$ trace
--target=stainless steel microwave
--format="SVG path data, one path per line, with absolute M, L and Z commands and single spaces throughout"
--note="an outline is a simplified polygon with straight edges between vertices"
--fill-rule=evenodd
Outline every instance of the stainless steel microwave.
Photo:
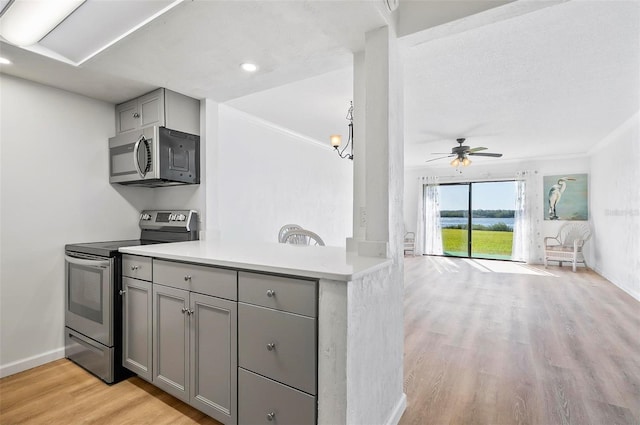
M 193 184 L 200 184 L 200 137 L 195 135 L 156 126 L 150 126 L 137 131 L 132 131 L 118 135 L 109 139 L 110 183 L 116 183 L 128 185 L 152 187 Z

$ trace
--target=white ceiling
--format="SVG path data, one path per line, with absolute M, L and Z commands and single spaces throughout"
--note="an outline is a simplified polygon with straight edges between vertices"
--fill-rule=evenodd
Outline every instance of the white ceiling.
M 182 3 L 77 68 L 0 42 L 0 54 L 12 60 L 14 65 L 0 67 L 2 72 L 114 103 L 118 103 L 162 86 L 199 98 L 211 98 L 328 144 L 328 135 L 346 130 L 345 114 L 352 95 L 351 52 L 364 49 L 364 32 L 397 20 L 405 72 L 405 165 L 412 167 L 424 165 L 431 152 L 448 152 L 458 137 L 467 137 L 470 146 L 484 146 L 505 156 L 501 159 L 475 157 L 474 163 L 584 153 L 636 113 L 640 106 L 640 1 L 532 1 L 403 1 L 393 17 L 381 1 L 218 1 L 196 0 Z M 242 73 L 238 64 L 254 60 L 261 68 L 256 74 Z
M 490 151 L 505 154 L 501 159 L 474 157 L 473 162 L 491 163 L 560 155 L 586 154 L 592 147 L 639 111 L 640 103 L 640 1 L 570 1 L 561 4 L 462 31 L 407 48 L 405 54 L 405 166 L 421 166 L 426 159 L 437 158 L 432 152 L 449 152 L 457 137 L 467 137 L 467 145 L 488 147 Z M 517 3 L 502 8 L 513 8 Z

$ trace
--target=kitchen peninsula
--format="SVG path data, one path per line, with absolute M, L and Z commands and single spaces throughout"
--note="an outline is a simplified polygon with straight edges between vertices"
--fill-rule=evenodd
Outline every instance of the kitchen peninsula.
M 286 415 L 295 422 L 326 424 L 354 423 L 355 418 L 363 417 L 375 402 L 393 407 L 385 411 L 381 423 L 396 423 L 405 408 L 404 394 L 399 400 L 374 400 L 385 396 L 388 383 L 379 371 L 384 369 L 386 359 L 377 354 L 377 344 L 384 343 L 384 335 L 394 331 L 377 318 L 385 305 L 379 282 L 386 279 L 392 266 L 392 259 L 361 257 L 337 247 L 305 246 L 271 243 L 236 243 L 207 240 L 120 248 L 132 260 L 151 261 L 153 269 L 153 288 L 164 288 L 167 284 L 188 291 L 206 293 L 207 281 L 215 282 L 219 273 L 220 281 L 229 282 L 228 273 L 233 273 L 233 288 L 227 283 L 222 297 L 236 302 L 238 310 L 230 310 L 230 315 L 237 314 L 237 349 L 234 335 L 231 352 L 237 357 L 237 382 L 230 384 L 231 400 L 226 415 L 219 419 L 214 413 L 210 415 L 224 423 L 271 422 L 279 416 L 283 420 Z M 362 335 L 378 335 L 380 339 L 362 345 Z M 269 410 L 271 398 L 281 411 Z M 361 379 L 364 374 L 375 375 L 374 381 Z M 270 332 L 274 332 L 270 340 L 257 341 Z M 187 306 L 183 308 L 190 316 L 195 308 Z M 154 327 L 158 315 L 154 312 Z M 290 369 L 287 364 L 296 364 Z

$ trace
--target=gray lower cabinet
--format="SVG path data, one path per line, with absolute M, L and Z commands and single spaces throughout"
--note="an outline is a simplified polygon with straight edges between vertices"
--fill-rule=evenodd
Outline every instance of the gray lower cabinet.
M 123 366 L 150 382 L 152 378 L 152 283 L 123 276 L 122 300 L 123 304 L 123 351 L 122 358 Z
M 318 284 L 317 280 L 270 275 L 195 264 L 127 255 L 123 276 L 124 340 L 123 365 L 168 393 L 227 425 L 246 424 L 313 425 L 317 420 L 317 298 Z
M 238 419 L 240 424 L 264 424 L 295 425 L 316 424 L 316 404 L 315 397 L 293 388 L 273 381 L 241 368 L 238 371 L 238 392 L 240 401 Z
M 237 424 L 237 302 L 154 283 L 153 288 L 153 383 L 158 387 L 191 405 L 217 420 L 226 424 Z
M 317 419 L 317 281 L 239 271 L 238 288 L 238 417 L 240 424 L 315 424 Z

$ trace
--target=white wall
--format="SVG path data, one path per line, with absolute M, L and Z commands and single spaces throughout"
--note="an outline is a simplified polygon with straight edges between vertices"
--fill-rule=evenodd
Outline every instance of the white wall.
M 351 236 L 352 217 L 352 161 L 339 158 L 332 150 L 304 137 L 277 127 L 225 105 L 219 105 L 219 135 L 217 168 L 218 174 L 218 189 L 208 188 L 208 193 L 218 193 L 220 237 L 223 240 L 276 242 L 279 229 L 285 224 L 294 223 L 319 234 L 327 245 L 344 247 L 347 236 Z
M 118 239 L 137 238 L 139 234 L 137 223 L 139 210 L 152 205 L 151 192 L 142 188 L 113 187 L 108 182 L 107 139 L 115 133 L 114 105 L 0 74 L 0 141 L 1 145 L 0 178 L 0 374 L 4 376 L 63 356 L 64 298 L 64 245 L 68 243 Z
M 598 147 L 591 157 L 591 170 L 590 191 L 591 195 L 590 210 L 593 220 L 596 245 L 592 267 L 600 274 L 640 301 L 640 190 L 638 186 L 640 178 L 640 116 L 636 114 Z
M 543 185 L 543 176 L 551 175 L 589 173 L 589 160 L 587 156 L 579 157 L 528 161 L 524 162 L 506 162 L 500 163 L 500 159 L 486 164 L 478 164 L 479 161 L 474 161 L 474 164 L 463 170 L 463 174 L 458 174 L 452 166 L 424 168 L 405 169 L 404 211 L 404 221 L 406 230 L 415 232 L 417 220 L 417 206 L 419 189 L 418 176 L 439 176 L 441 183 L 447 183 L 467 181 L 500 180 L 514 179 L 516 171 L 525 170 L 538 171 L 535 191 L 540 202 L 545 202 L 542 195 Z M 543 237 L 548 236 L 555 236 L 560 226 L 566 222 L 562 221 L 550 221 L 540 217 L 542 224 L 538 238 L 539 242 L 537 251 L 533 257 L 540 263 L 542 262 L 543 248 Z M 584 248 L 588 264 L 592 262 L 593 240 Z M 547 207 L 542 204 L 540 210 L 543 215 Z

